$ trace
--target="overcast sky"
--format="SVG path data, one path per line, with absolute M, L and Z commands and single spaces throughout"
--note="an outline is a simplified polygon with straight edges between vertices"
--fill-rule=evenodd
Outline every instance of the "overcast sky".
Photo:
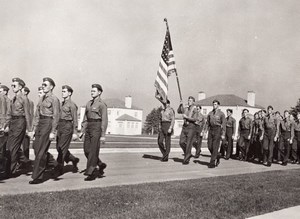
M 168 18 L 179 78 L 184 101 L 190 95 L 197 97 L 198 91 L 204 91 L 209 96 L 220 94 L 235 94 L 246 99 L 248 89 L 256 92 L 256 102 L 262 106 L 273 105 L 275 109 L 282 111 L 295 105 L 300 95 L 300 0 L 195 0 L 183 1 L 117 0 L 112 1 L 96 0 L 18 0 L 0 0 L 0 82 L 10 85 L 12 77 L 21 77 L 32 91 L 30 95 L 33 100 L 37 100 L 37 88 L 45 76 L 51 77 L 58 83 L 54 93 L 60 97 L 61 85 L 68 84 L 74 88 L 73 100 L 79 105 L 85 105 L 90 98 L 90 84 L 100 83 L 104 89 L 103 98 L 116 98 L 123 99 L 127 94 L 132 96 L 134 105 L 144 109 L 144 116 L 160 104 L 154 97 L 154 84 L 165 33 L 164 17 Z M 169 80 L 169 94 L 172 104 L 176 109 L 179 102 L 178 92 L 175 78 L 173 74 Z

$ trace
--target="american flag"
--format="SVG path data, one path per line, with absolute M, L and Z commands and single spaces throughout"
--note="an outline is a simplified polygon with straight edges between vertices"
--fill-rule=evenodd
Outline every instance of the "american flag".
M 171 74 L 176 72 L 176 68 L 174 55 L 172 47 L 171 39 L 169 30 L 167 29 L 162 52 L 156 79 L 155 82 L 156 91 L 155 96 L 160 102 L 165 103 L 166 103 L 168 91 L 168 78 Z

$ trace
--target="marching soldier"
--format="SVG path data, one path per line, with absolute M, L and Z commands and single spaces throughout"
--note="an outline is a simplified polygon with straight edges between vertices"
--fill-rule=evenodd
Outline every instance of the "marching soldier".
M 87 181 L 91 181 L 96 179 L 96 169 L 98 165 L 100 174 L 103 174 L 103 170 L 105 169 L 107 165 L 101 161 L 99 157 L 100 145 L 100 141 L 105 142 L 105 135 L 107 127 L 108 122 L 107 111 L 107 106 L 100 97 L 103 91 L 101 85 L 97 84 L 92 84 L 91 94 L 92 100 L 89 101 L 86 106 L 82 128 L 82 132 L 80 136 L 81 138 L 84 134 L 84 152 L 87 159 L 87 166 L 86 170 L 84 174 L 88 176 L 83 180 Z
M 233 111 L 232 109 L 228 109 L 226 110 L 227 114 L 226 120 L 225 133 L 225 140 L 227 144 L 227 147 L 224 147 L 225 156 L 225 160 L 228 160 L 231 156 L 233 148 L 233 140 L 235 135 L 236 129 L 236 121 L 232 116 Z
M 292 164 L 296 163 L 300 164 L 300 112 L 297 112 L 295 121 L 294 122 L 294 140 L 292 146 Z
M 77 165 L 80 159 L 76 157 L 70 153 L 69 148 L 71 140 L 77 140 L 77 129 L 78 125 L 77 114 L 77 107 L 75 103 L 70 99 L 73 93 L 73 89 L 68 85 L 64 85 L 62 88 L 62 94 L 63 100 L 61 104 L 61 108 L 60 119 L 58 124 L 57 137 L 57 149 L 58 153 L 57 162 L 61 165 L 58 165 L 59 169 L 58 170 L 61 175 L 63 172 L 64 160 L 67 164 L 70 160 L 74 167 L 74 171 L 78 171 Z
M 5 98 L 3 94 L 0 93 L 0 172 L 5 171 L 6 167 L 5 159 L 6 147 L 7 136 L 8 128 L 8 112 L 7 103 Z
M 30 123 L 31 124 L 32 124 L 34 115 L 34 105 L 33 101 L 31 101 L 28 97 L 28 93 L 29 95 L 30 91 L 28 87 L 24 87 L 22 91 L 24 95 L 28 100 L 29 104 Z M 29 155 L 30 141 L 30 136 L 29 138 L 28 133 L 26 133 L 23 142 L 23 152 L 25 156 L 25 157 L 29 159 Z M 33 128 L 31 127 L 28 129 L 30 130 Z
M 249 111 L 248 109 L 244 109 L 242 112 L 242 117 L 239 122 L 238 133 L 238 143 L 240 147 L 241 154 L 240 159 L 241 160 L 247 161 L 248 159 L 249 151 L 250 141 L 252 134 L 252 121 L 248 116 Z
M 220 157 L 218 154 L 221 139 L 225 139 L 225 126 L 226 124 L 225 115 L 219 108 L 220 103 L 217 99 L 212 102 L 213 106 L 213 110 L 208 114 L 206 124 L 206 130 L 208 130 L 208 148 L 211 154 L 211 158 L 210 163 L 208 166 L 210 168 L 214 168 L 218 166 L 220 162 Z
M 57 170 L 58 163 L 48 151 L 52 140 L 54 140 L 57 129 L 57 125 L 59 120 L 60 112 L 60 106 L 59 99 L 53 94 L 53 90 L 55 86 L 55 82 L 51 78 L 47 77 L 43 79 L 42 87 L 45 94 L 39 101 L 36 111 L 35 121 L 32 132 L 30 134 L 31 138 L 35 138 L 33 143 L 33 147 L 35 151 L 35 159 L 33 168 L 32 179 L 34 179 L 28 183 L 31 184 L 38 184 L 43 182 L 43 176 L 47 165 L 52 166 Z
M 272 106 L 268 106 L 267 110 L 269 114 L 264 117 L 263 126 L 263 131 L 264 135 L 263 140 L 263 145 L 264 157 L 263 164 L 269 167 L 270 167 L 272 163 L 273 155 L 274 142 L 276 142 L 278 138 L 279 124 L 274 114 L 273 113 L 273 108 Z
M 179 114 L 183 114 L 184 123 L 182 129 L 180 136 L 180 140 L 179 143 L 184 153 L 184 158 L 183 163 L 184 165 L 188 164 L 190 159 L 192 156 L 191 151 L 195 133 L 195 124 L 197 117 L 197 113 L 195 105 L 194 106 L 195 98 L 191 96 L 188 99 L 188 106 L 184 108 L 182 103 L 181 102 L 177 111 Z
M 27 165 L 30 161 L 27 157 L 26 158 L 21 150 L 20 150 L 25 134 L 29 132 L 31 127 L 29 107 L 29 102 L 27 98 L 23 95 L 22 90 L 25 86 L 25 82 L 19 78 L 12 78 L 12 89 L 15 95 L 11 103 L 11 120 L 9 126 L 7 145 L 10 153 L 11 162 L 11 166 L 10 171 L 11 176 L 15 176 L 17 173 L 18 161 Z
M 195 124 L 195 133 L 194 142 L 193 144 L 196 150 L 194 158 L 198 158 L 200 157 L 202 142 L 203 138 L 203 133 L 205 122 L 205 118 L 201 111 L 202 108 L 200 104 L 197 104 L 196 106 L 197 114 L 197 118 Z
M 255 112 L 254 116 L 252 136 L 253 144 L 254 159 L 257 158 L 258 158 L 258 162 L 261 163 L 262 159 L 263 150 L 262 149 L 262 143 L 261 139 L 263 138 L 262 134 L 263 130 L 262 115 L 262 111 L 260 111 L 256 113 Z
M 159 148 L 163 156 L 161 160 L 163 162 L 167 162 L 170 151 L 171 145 L 171 136 L 172 134 L 175 121 L 175 114 L 174 110 L 170 106 L 170 102 L 167 98 L 167 103 L 163 104 L 163 108 L 161 111 L 161 120 L 160 125 L 158 138 L 158 142 Z
M 285 166 L 287 165 L 289 157 L 290 157 L 291 146 L 293 142 L 294 136 L 294 124 L 290 119 L 290 115 L 288 110 L 285 110 L 284 113 L 284 119 L 280 121 L 280 122 L 279 126 L 281 135 L 280 134 L 279 149 L 279 155 L 278 160 L 279 162 L 282 158 L 282 165 Z

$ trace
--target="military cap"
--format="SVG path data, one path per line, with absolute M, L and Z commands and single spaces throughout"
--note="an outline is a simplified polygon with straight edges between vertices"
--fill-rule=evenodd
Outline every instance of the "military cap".
M 188 99 L 193 99 L 191 100 L 195 101 L 195 98 L 193 96 L 189 96 Z
M 8 87 L 4 85 L 0 85 L 0 89 L 1 88 L 5 91 L 9 91 L 9 88 Z
M 202 109 L 202 107 L 200 103 L 198 103 L 197 102 L 196 107 L 200 107 L 198 108 Z
M 232 109 L 228 109 L 225 111 L 232 113 L 233 113 L 233 110 Z
M 244 108 L 242 112 L 245 113 L 243 112 L 248 112 L 249 114 L 249 110 L 245 108 L 245 110 Z
M 69 93 L 70 92 L 73 93 L 73 89 L 69 86 L 68 85 L 64 85 L 63 84 L 62 89 L 67 89 Z
M 38 87 L 38 91 L 43 90 L 43 88 L 44 87 L 40 86 Z
M 272 109 L 273 111 L 273 107 L 270 105 L 266 108 L 268 109 Z
M 28 93 L 30 92 L 30 89 L 28 87 L 24 87 L 24 91 Z
M 94 84 L 93 83 L 92 88 L 96 88 L 100 91 L 103 92 L 102 86 L 99 84 Z
M 14 78 L 13 77 L 12 82 L 18 82 L 20 86 L 25 87 L 25 82 L 21 79 L 17 77 L 18 78 Z
M 54 80 L 48 77 L 44 77 L 46 78 L 43 78 L 43 82 L 44 82 L 48 81 L 54 88 L 55 86 L 55 82 L 53 81 Z
M 215 101 L 214 99 L 212 103 L 218 103 L 219 106 L 220 104 L 219 100 L 215 99 Z

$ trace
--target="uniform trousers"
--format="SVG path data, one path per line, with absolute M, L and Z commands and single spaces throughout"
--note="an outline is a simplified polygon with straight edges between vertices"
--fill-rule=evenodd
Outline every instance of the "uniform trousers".
M 279 155 L 278 160 L 282 160 L 284 164 L 285 163 L 288 162 L 289 156 L 290 158 L 291 144 L 290 145 L 291 132 L 289 131 L 285 131 L 287 132 L 282 132 L 281 135 L 279 142 L 279 149 L 278 147 Z
M 7 145 L 10 155 L 10 173 L 13 173 L 12 174 L 16 172 L 17 168 L 18 161 L 22 163 L 26 163 L 30 161 L 25 157 L 23 153 L 20 153 L 21 144 L 22 144 L 26 131 L 26 121 L 25 117 L 21 116 L 19 117 L 12 117 L 12 119 L 10 122 L 8 136 Z
M 295 138 L 293 139 L 292 152 L 292 157 L 294 161 L 298 160 L 300 163 L 300 131 L 295 131 Z
M 5 167 L 5 160 L 6 160 L 5 156 L 6 152 L 6 148 L 7 138 L 8 134 L 2 131 L 1 133 L 0 131 L 0 171 L 3 171 Z
M 185 156 L 184 158 L 184 162 L 188 161 L 188 160 L 191 156 L 192 155 L 191 152 L 193 142 L 195 133 L 195 125 L 194 123 L 190 123 L 186 125 L 185 124 L 182 128 L 182 132 L 181 133 L 179 142 L 180 146 L 182 149 Z
M 22 143 L 24 156 L 29 159 L 30 142 L 30 138 L 29 136 L 25 134 L 24 138 Z
M 62 165 L 64 164 L 64 160 L 67 164 L 70 161 L 75 161 L 76 156 L 75 158 L 70 152 L 69 149 L 70 143 L 72 139 L 73 131 L 74 130 L 73 123 L 72 121 L 64 120 L 60 120 L 58 124 L 57 139 L 57 143 L 56 147 L 58 152 L 57 162 Z
M 215 166 L 215 162 L 218 156 L 219 146 L 220 148 L 221 135 L 222 129 L 221 131 L 221 126 L 215 126 L 210 128 L 208 132 L 208 148 L 211 154 L 211 157 L 210 164 L 214 164 Z
M 247 160 L 248 158 L 249 153 L 250 141 L 248 138 L 250 133 L 250 130 L 248 129 L 243 129 L 245 130 L 241 130 L 239 139 L 239 143 L 238 143 L 240 147 L 241 157 L 242 159 Z
M 49 138 L 52 128 L 52 121 L 53 121 L 52 117 L 40 117 L 35 133 L 35 139 L 33 143 L 33 148 L 35 152 L 35 159 L 33 168 L 32 179 L 36 180 L 37 179 L 43 179 L 43 176 L 47 166 L 49 166 L 56 167 L 58 164 L 56 160 L 54 159 L 53 155 L 48 152 L 51 142 Z
M 253 146 L 254 158 L 258 158 L 259 161 L 262 161 L 263 159 L 263 152 L 262 141 L 260 139 L 261 133 L 257 134 L 255 134 L 253 138 Z
M 203 127 L 202 127 L 199 125 L 195 125 L 195 133 L 194 137 L 193 146 L 194 146 L 196 150 L 195 155 L 195 157 L 199 157 L 200 156 L 202 144 L 203 136 L 201 136 L 202 130 L 203 132 Z
M 226 127 L 225 139 L 227 142 L 227 147 L 224 147 L 225 154 L 225 158 L 227 159 L 230 158 L 231 154 L 232 154 L 233 146 L 233 137 L 232 139 L 233 133 L 233 128 L 231 127 Z
M 272 163 L 273 155 L 274 144 L 274 140 L 276 133 L 275 134 L 276 130 L 274 129 L 266 129 L 264 134 L 263 143 L 263 151 L 264 157 L 263 155 L 263 160 L 264 164 L 266 162 Z
M 169 155 L 171 146 L 171 137 L 172 133 L 168 133 L 168 131 L 171 125 L 171 122 L 166 121 L 162 121 L 161 124 L 161 129 L 158 135 L 158 142 L 159 148 L 163 156 L 163 159 L 167 159 Z
M 84 175 L 93 175 L 93 174 L 97 167 L 97 164 L 99 167 L 102 163 L 102 162 L 99 157 L 100 147 L 100 141 L 102 130 L 101 125 L 101 121 L 89 121 L 88 119 L 84 140 L 84 152 L 87 159 L 87 165 L 86 170 Z

